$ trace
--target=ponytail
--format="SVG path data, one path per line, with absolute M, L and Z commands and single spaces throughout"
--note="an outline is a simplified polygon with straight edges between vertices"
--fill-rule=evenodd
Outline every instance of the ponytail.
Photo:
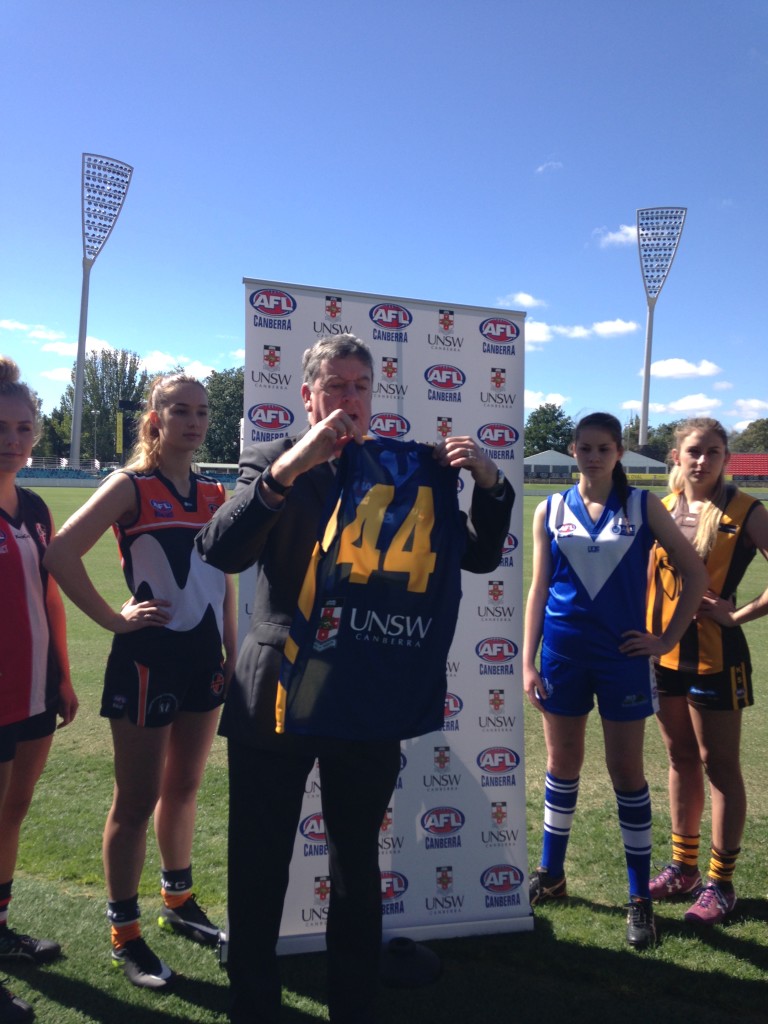
M 619 459 L 616 463 L 612 472 L 612 479 L 614 488 L 618 496 L 626 517 L 628 515 L 627 506 L 630 488 L 628 479 L 622 463 Z

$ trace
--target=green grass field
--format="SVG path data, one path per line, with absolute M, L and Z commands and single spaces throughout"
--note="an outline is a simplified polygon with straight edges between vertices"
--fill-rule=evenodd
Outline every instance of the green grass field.
M 687 903 L 658 908 L 660 945 L 641 954 L 629 950 L 624 940 L 625 871 L 612 791 L 604 768 L 599 720 L 592 720 L 578 811 L 569 852 L 569 901 L 537 910 L 534 932 L 429 943 L 442 958 L 444 973 L 438 984 L 415 990 L 383 990 L 380 1001 L 380 1024 L 450 1024 L 454 1021 L 506 1020 L 531 1022 L 560 1015 L 577 1024 L 619 1018 L 629 1024 L 689 1018 L 703 1024 L 733 1019 L 764 1024 L 768 977 L 766 847 L 768 828 L 768 716 L 763 681 L 768 673 L 768 619 L 747 626 L 755 665 L 757 705 L 745 713 L 743 749 L 750 810 L 737 877 L 739 904 L 729 924 L 706 935 L 695 934 L 681 921 Z M 136 989 L 111 968 L 100 851 L 101 831 L 111 798 L 111 748 L 107 724 L 98 715 L 102 675 L 110 637 L 70 606 L 68 621 L 73 675 L 81 706 L 76 724 L 59 732 L 23 832 L 11 917 L 14 927 L 62 941 L 66 956 L 44 969 L 3 964 L 13 990 L 33 1004 L 40 1024 L 159 1024 L 226 1021 L 226 978 L 212 953 L 156 928 L 160 870 L 154 841 L 150 840 L 141 893 L 144 931 L 155 950 L 184 975 L 174 993 L 160 996 Z M 213 919 L 222 921 L 225 913 L 226 777 L 223 743 L 217 738 L 201 792 L 195 848 L 195 889 Z M 324 1020 L 322 955 L 308 955 L 284 958 L 285 1024 Z M 529 856 L 533 862 L 539 853 L 545 756 L 538 715 L 525 708 Z M 668 858 L 669 822 L 666 806 L 666 758 L 653 722 L 648 723 L 647 772 L 654 799 L 654 860 L 662 864 Z M 117 606 L 126 595 L 112 536 L 105 537 L 88 556 L 89 568 L 101 591 Z M 58 525 L 89 495 L 87 489 L 41 489 Z M 768 565 L 754 562 L 742 588 L 742 600 L 768 586 Z M 528 538 L 536 497 L 526 495 L 524 538 Z M 524 541 L 524 587 L 530 578 L 530 546 Z M 709 840 L 705 818 L 703 849 Z

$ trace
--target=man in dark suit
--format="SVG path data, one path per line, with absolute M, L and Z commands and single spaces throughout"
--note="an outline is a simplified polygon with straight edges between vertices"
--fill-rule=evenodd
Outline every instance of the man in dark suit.
M 381 899 L 378 854 L 379 829 L 400 770 L 400 740 L 350 740 L 275 732 L 275 701 L 282 654 L 329 491 L 334 487 L 333 461 L 348 443 L 362 444 L 371 416 L 373 361 L 368 346 L 349 334 L 322 339 L 304 353 L 302 394 L 310 427 L 298 436 L 244 448 L 235 493 L 197 537 L 203 559 L 225 572 L 238 572 L 256 564 L 258 572 L 249 632 L 243 641 L 222 719 L 221 732 L 227 737 L 230 786 L 229 849 L 229 960 L 232 1024 L 272 1024 L 279 1019 L 281 990 L 275 950 L 306 779 L 318 759 L 322 807 L 328 845 L 331 892 L 326 931 L 329 1013 L 332 1024 L 371 1024 L 381 940 Z M 465 519 L 466 547 L 461 567 L 476 572 L 491 572 L 498 564 L 515 496 L 493 461 L 468 437 L 447 438 L 434 452 L 441 465 L 469 469 L 475 482 L 470 515 Z

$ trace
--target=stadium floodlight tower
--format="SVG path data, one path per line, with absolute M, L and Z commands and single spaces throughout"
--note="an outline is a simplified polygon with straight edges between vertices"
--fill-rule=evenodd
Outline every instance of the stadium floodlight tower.
M 647 299 L 647 322 L 642 401 L 638 443 L 641 448 L 647 443 L 651 359 L 654 307 L 671 268 L 683 229 L 687 208 L 673 207 L 637 209 L 637 234 L 641 268 Z
M 70 454 L 70 465 L 78 469 L 80 465 L 81 431 L 85 368 L 85 353 L 90 270 L 98 255 L 108 239 L 121 211 L 128 189 L 133 171 L 133 167 L 117 160 L 97 155 L 83 153 L 82 158 L 82 227 L 83 249 L 83 277 L 72 420 Z

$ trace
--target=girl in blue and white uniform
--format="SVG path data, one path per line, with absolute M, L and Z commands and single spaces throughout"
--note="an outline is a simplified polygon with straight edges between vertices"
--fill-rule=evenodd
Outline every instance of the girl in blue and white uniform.
M 649 657 L 671 650 L 691 620 L 706 586 L 706 571 L 690 544 L 670 526 L 668 513 L 654 494 L 630 487 L 620 461 L 623 453 L 621 425 L 610 413 L 596 413 L 583 418 L 575 428 L 571 449 L 580 474 L 579 483 L 564 493 L 552 495 L 535 510 L 533 526 L 533 571 L 525 618 L 524 689 L 531 704 L 542 714 L 547 752 L 544 834 L 541 861 L 530 882 L 531 906 L 566 895 L 564 862 L 577 800 L 587 720 L 596 696 L 604 735 L 607 768 L 615 791 L 627 865 L 630 898 L 626 941 L 639 949 L 656 941 L 649 889 L 651 842 L 651 802 L 643 765 L 644 720 L 657 711 L 657 697 Z M 681 600 L 663 635 L 656 636 L 644 631 L 649 555 L 656 539 L 664 545 L 683 582 Z M 541 642 L 540 669 L 534 662 Z

